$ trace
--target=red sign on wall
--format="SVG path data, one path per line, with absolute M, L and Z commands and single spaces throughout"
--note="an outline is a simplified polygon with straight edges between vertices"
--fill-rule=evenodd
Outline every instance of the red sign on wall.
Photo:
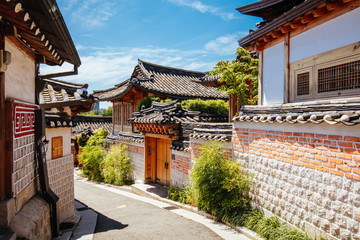
M 34 110 L 38 108 L 37 106 L 20 103 L 14 103 L 13 108 L 14 106 L 13 113 L 14 133 L 14 137 L 16 138 L 34 134 L 35 126 L 35 117 Z

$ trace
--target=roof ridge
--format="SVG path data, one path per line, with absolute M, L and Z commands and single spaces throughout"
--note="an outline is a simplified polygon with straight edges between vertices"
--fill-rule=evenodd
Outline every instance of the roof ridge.
M 201 74 L 205 75 L 206 73 L 207 72 L 200 71 L 190 70 L 179 68 L 172 67 L 156 64 L 141 60 L 142 59 L 138 59 L 139 62 L 143 63 L 156 67 L 163 68 L 171 70 L 175 70 L 185 72 L 192 73 Z M 145 69 L 145 66 L 144 67 Z
M 150 74 L 143 64 L 143 63 L 147 63 L 143 61 L 139 59 L 138 58 L 138 62 L 137 66 L 138 65 L 140 69 L 144 74 L 147 78 L 150 78 L 151 75 Z M 135 67 L 136 69 L 136 66 Z
M 53 83 L 58 85 L 62 85 L 67 87 L 78 88 L 88 88 L 88 84 L 86 83 L 76 83 L 68 81 L 56 79 L 48 78 L 50 79 L 42 79 L 42 81 L 44 81 L 48 83 Z

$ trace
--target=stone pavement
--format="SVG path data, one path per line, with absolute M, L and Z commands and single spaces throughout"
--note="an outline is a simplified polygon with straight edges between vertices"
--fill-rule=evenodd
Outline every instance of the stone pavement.
M 223 239 L 238 239 L 242 240 L 255 239 L 259 239 L 253 232 L 246 230 L 248 229 L 239 228 L 235 230 L 223 224 L 213 221 L 206 213 L 199 211 L 195 208 L 180 204 L 176 202 L 164 198 L 167 194 L 167 189 L 160 185 L 154 184 L 134 184 L 131 188 L 127 187 L 118 187 L 86 181 L 85 179 L 76 176 L 76 182 L 81 182 L 82 187 L 84 183 L 119 195 L 159 207 L 167 210 L 186 219 L 190 219 L 196 224 L 202 225 L 213 231 L 218 236 Z M 94 237 L 93 233 L 95 231 L 98 214 L 90 208 L 80 202 L 76 202 L 75 207 L 77 215 L 81 217 L 80 221 L 72 235 L 71 239 L 93 239 L 104 237 L 111 238 L 111 235 L 104 235 L 104 233 L 98 237 Z M 208 238 L 209 239 L 216 239 L 215 236 Z M 124 229 L 128 227 L 127 225 L 123 225 Z M 67 240 L 70 238 L 60 238 Z M 197 234 L 202 234 L 201 232 Z

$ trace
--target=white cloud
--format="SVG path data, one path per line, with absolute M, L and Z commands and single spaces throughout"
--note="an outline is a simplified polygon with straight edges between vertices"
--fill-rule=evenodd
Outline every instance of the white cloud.
M 76 22 L 82 26 L 87 29 L 91 29 L 96 27 L 103 26 L 110 18 L 116 14 L 117 10 L 116 5 L 116 1 L 110 0 L 78 0 L 74 1 L 68 1 L 64 3 L 64 10 L 71 12 L 72 21 Z
M 79 69 L 78 75 L 61 78 L 63 80 L 89 84 L 89 91 L 98 90 L 109 88 L 125 80 L 130 77 L 138 59 L 161 65 L 191 70 L 204 71 L 210 71 L 219 60 L 226 60 L 234 57 L 237 45 L 237 41 L 239 34 L 233 34 L 220 37 L 207 43 L 202 49 L 185 51 L 177 49 L 162 48 L 151 46 L 140 48 L 122 48 L 106 47 L 102 48 L 96 47 L 88 47 L 81 45 L 76 46 L 81 58 L 82 63 Z M 65 64 L 61 67 L 54 67 L 43 65 L 41 67 L 41 74 L 45 74 L 72 70 L 71 64 Z
M 229 13 L 223 12 L 218 8 L 211 6 L 203 4 L 201 1 L 195 0 L 166 0 L 172 3 L 177 5 L 182 6 L 190 7 L 202 13 L 210 13 L 216 16 L 218 16 L 224 19 L 225 20 L 235 19 L 236 17 L 233 13 Z
M 241 37 L 246 35 L 246 33 L 237 33 L 233 34 L 230 34 L 216 38 L 215 40 L 212 40 L 205 44 L 205 49 L 210 52 L 214 52 L 220 55 L 228 55 L 233 54 L 237 51 L 236 50 L 238 46 L 239 48 L 238 41 Z

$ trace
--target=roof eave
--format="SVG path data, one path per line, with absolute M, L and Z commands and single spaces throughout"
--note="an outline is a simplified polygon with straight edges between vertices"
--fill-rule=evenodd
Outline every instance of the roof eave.
M 302 15 L 314 8 L 327 1 L 328 0 L 309 0 L 300 4 L 295 8 L 294 8 L 275 19 L 268 24 L 263 27 L 256 30 L 238 41 L 239 45 L 243 47 L 247 47 L 252 41 L 254 41 L 268 33 L 283 25 L 288 22 L 289 22 Z
M 66 52 L 71 60 L 71 62 L 70 63 L 76 66 L 80 66 L 81 65 L 81 61 L 77 51 L 71 37 L 62 15 L 55 0 L 41 0 L 50 16 L 56 28 L 63 40 L 66 48 Z
M 257 15 L 252 14 L 252 12 L 259 11 L 266 8 L 284 1 L 285 0 L 267 0 L 265 1 L 260 1 L 256 2 L 240 7 L 236 8 L 236 10 L 237 10 L 241 13 L 254 16 L 259 16 Z

